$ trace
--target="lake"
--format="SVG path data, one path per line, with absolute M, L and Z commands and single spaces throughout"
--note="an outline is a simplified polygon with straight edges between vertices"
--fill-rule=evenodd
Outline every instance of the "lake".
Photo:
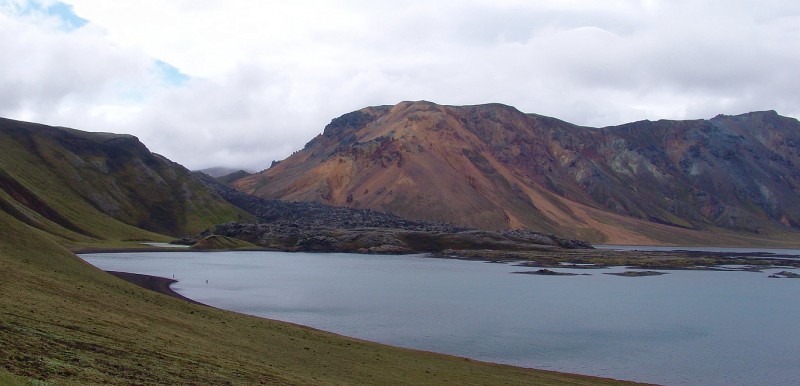
M 172 288 L 183 295 L 215 307 L 296 323 L 372 341 L 514 365 L 638 381 L 680 385 L 705 385 L 800 384 L 800 306 L 800 279 L 772 279 L 767 276 L 778 269 L 761 272 L 669 271 L 665 276 L 623 277 L 602 274 L 625 269 L 556 269 L 561 272 L 586 273 L 590 276 L 547 276 L 511 274 L 536 268 L 484 262 L 429 258 L 422 255 L 399 256 L 265 252 L 142 252 L 81 255 L 86 261 L 102 269 L 160 276 L 179 280 Z

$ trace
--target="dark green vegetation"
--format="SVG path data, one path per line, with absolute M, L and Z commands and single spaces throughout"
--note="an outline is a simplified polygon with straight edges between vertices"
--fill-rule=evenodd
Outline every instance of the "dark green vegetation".
M 93 134 L 4 120 L 0 132 L 0 171 L 2 178 L 0 202 L 0 384 L 38 384 L 40 379 L 52 384 L 498 384 L 613 384 L 617 381 L 481 363 L 459 358 L 395 348 L 343 337 L 303 327 L 205 307 L 143 289 L 89 266 L 68 249 L 92 247 L 134 247 L 137 240 L 170 240 L 156 231 L 171 234 L 196 231 L 209 224 L 246 216 L 192 180 L 183 168 L 149 152 L 133 137 L 108 134 Z
M 222 176 L 216 177 L 219 181 L 225 184 L 229 184 L 235 181 L 246 177 L 252 174 L 247 172 L 243 170 L 239 170 Z
M 192 249 L 207 250 L 224 250 L 247 249 L 254 249 L 258 248 L 257 246 L 248 242 L 238 239 L 217 235 L 209 235 L 200 239 L 191 246 Z
M 0 369 L 0 384 L 8 386 L 25 386 L 30 385 L 27 378 L 23 377 L 10 373 L 3 369 Z
M 181 166 L 151 152 L 133 136 L 104 133 L 89 133 L 71 129 L 46 126 L 4 119 L 0 119 L 0 208 L 22 222 L 47 232 L 70 244 L 93 242 L 104 239 L 117 240 L 167 240 L 163 235 L 177 236 L 201 231 L 214 224 L 234 219 L 247 220 L 253 217 L 228 203 L 193 177 L 190 172 Z

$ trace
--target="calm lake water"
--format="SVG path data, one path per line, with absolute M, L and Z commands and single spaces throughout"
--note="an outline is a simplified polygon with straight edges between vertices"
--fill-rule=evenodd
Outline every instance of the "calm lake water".
M 180 281 L 172 287 L 183 295 L 216 307 L 300 324 L 382 343 L 528 367 L 674 385 L 800 385 L 800 279 L 768 279 L 770 271 L 760 272 L 663 271 L 668 275 L 643 277 L 623 277 L 601 274 L 605 272 L 623 272 L 623 268 L 557 271 L 592 274 L 588 276 L 546 276 L 511 274 L 535 269 L 504 264 L 427 258 L 422 255 L 392 256 L 266 252 L 153 252 L 82 255 L 83 259 L 102 269 L 172 277 Z

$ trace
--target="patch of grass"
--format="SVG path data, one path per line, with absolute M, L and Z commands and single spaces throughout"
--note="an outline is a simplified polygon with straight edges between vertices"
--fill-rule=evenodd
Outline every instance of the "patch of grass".
M 0 385 L 11 386 L 29 386 L 38 383 L 35 381 L 29 381 L 27 378 L 12 374 L 1 368 L 0 369 Z
M 586 240 L 593 243 L 604 243 L 608 241 L 608 236 L 597 230 L 592 228 L 586 227 L 580 227 L 575 229 L 575 234 L 577 238 L 582 240 Z
M 192 249 L 207 250 L 223 250 L 246 249 L 258 249 L 259 247 L 246 241 L 219 235 L 210 235 L 199 240 L 198 242 L 191 246 Z

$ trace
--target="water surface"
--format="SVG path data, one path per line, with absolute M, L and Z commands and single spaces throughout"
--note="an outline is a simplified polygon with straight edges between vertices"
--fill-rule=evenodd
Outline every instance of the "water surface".
M 152 252 L 83 255 L 84 259 L 103 269 L 173 277 L 180 281 L 172 287 L 182 295 L 216 307 L 296 323 L 377 342 L 535 368 L 667 384 L 742 385 L 753 384 L 800 384 L 800 334 L 799 279 L 767 279 L 774 270 L 762 272 L 667 271 L 668 275 L 644 277 L 621 277 L 601 274 L 625 269 L 556 269 L 561 272 L 588 273 L 592 276 L 543 276 L 510 274 L 535 268 L 470 261 L 427 258 L 421 255 L 391 256 L 265 252 Z

